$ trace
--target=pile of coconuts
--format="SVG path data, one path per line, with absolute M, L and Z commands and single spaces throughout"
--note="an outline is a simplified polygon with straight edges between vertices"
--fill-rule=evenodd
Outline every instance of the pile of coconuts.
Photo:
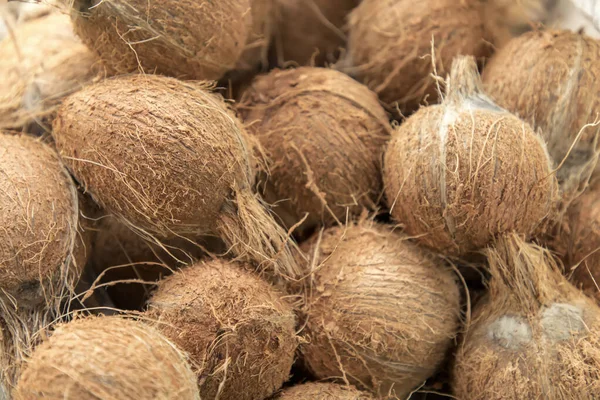
M 35 4 L 0 1 L 0 157 L 0 400 L 189 400 L 553 399 L 600 399 L 600 99 L 600 45 L 594 17 L 570 0 L 196 0 L 42 0 Z

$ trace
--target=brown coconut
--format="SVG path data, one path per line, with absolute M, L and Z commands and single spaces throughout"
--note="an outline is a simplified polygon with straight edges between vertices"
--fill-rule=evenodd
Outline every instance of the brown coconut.
M 485 247 L 496 235 L 510 231 L 530 235 L 542 229 L 548 216 L 553 214 L 557 197 L 557 186 L 544 143 L 528 124 L 494 104 L 481 90 L 481 83 L 473 57 L 459 57 L 453 63 L 447 94 L 442 104 L 423 108 L 405 121 L 394 134 L 386 153 L 384 163 L 384 180 L 388 205 L 393 218 L 404 225 L 406 231 L 424 245 L 449 255 L 463 255 Z
M 114 400 L 147 399 L 200 400 L 195 377 L 189 364 L 187 355 L 183 353 L 155 329 L 141 322 L 118 317 L 90 317 L 59 325 L 48 340 L 38 347 L 30 359 L 14 392 L 14 400 L 34 400 L 38 399 L 63 400 L 86 400 L 109 399 Z
M 489 46 L 486 41 L 480 0 L 399 0 L 363 0 L 359 6 L 353 11 L 349 19 L 348 64 L 352 66 L 349 71 L 379 95 L 382 101 L 400 109 L 404 113 L 411 112 L 424 103 L 432 104 L 439 100 L 439 92 L 433 75 L 445 76 L 454 57 L 460 54 L 482 58 L 488 54 Z M 435 54 L 435 64 L 432 60 L 432 50 Z
M 501 48 L 513 38 L 531 30 L 536 24 L 540 24 L 548 19 L 557 2 L 556 0 L 551 1 L 545 0 L 488 0 L 484 2 L 484 17 L 485 27 L 495 48 Z
M 268 67 L 268 51 L 271 40 L 275 15 L 275 4 L 276 0 L 250 0 L 252 23 L 251 27 L 245 47 L 235 67 L 236 70 L 253 70 L 259 67 Z
M 302 65 L 320 66 L 337 61 L 342 50 L 346 45 L 347 38 L 344 30 L 347 14 L 359 4 L 360 0 L 275 0 L 277 5 L 274 33 L 274 42 L 278 65 L 282 66 L 290 62 Z
M 600 393 L 600 310 L 594 303 L 566 280 L 548 251 L 540 247 L 526 243 L 516 235 L 512 234 L 498 240 L 487 252 L 491 277 L 488 296 L 475 307 L 472 322 L 468 327 L 463 342 L 457 350 L 453 381 L 454 393 L 458 398 L 466 400 L 534 399 L 568 400 L 573 399 L 596 399 Z
M 239 111 L 249 131 L 256 135 L 269 160 L 264 179 L 267 183 L 265 195 L 268 202 L 276 204 L 276 209 L 290 228 L 308 214 L 304 227 L 311 227 L 323 221 L 327 224 L 345 222 L 347 215 L 357 215 L 364 209 L 374 209 L 382 193 L 381 170 L 381 157 L 383 148 L 391 133 L 391 127 L 385 112 L 379 103 L 375 94 L 365 87 L 340 72 L 324 68 L 303 67 L 292 70 L 276 70 L 267 75 L 258 77 L 244 93 Z
M 99 72 L 96 58 L 74 34 L 71 22 L 68 17 L 57 13 L 52 13 L 46 16 L 21 24 L 13 30 L 11 36 L 0 42 L 0 77 L 0 129 L 28 129 L 30 124 L 37 123 L 49 130 L 53 114 L 63 98 L 94 79 Z
M 65 100 L 54 123 L 53 137 L 66 165 L 100 205 L 147 239 L 158 244 L 165 239 L 177 237 L 191 240 L 203 234 L 218 233 L 237 256 L 253 261 L 262 270 L 269 269 L 272 276 L 296 276 L 299 271 L 286 242 L 288 237 L 251 191 L 254 176 L 252 152 L 241 124 L 228 109 L 222 98 L 209 92 L 206 86 L 197 82 L 187 83 L 171 78 L 156 76 L 133 75 L 109 79 L 80 91 Z
M 188 0 L 151 1 L 145 0 L 76 0 L 71 14 L 74 22 L 76 32 L 88 46 L 98 54 L 111 74 L 120 74 L 134 72 L 156 73 L 187 79 L 218 79 L 227 71 L 234 68 L 244 48 L 251 30 L 252 18 L 249 0 L 194 1 Z
M 230 400 L 263 399 L 275 393 L 289 377 L 297 342 L 295 331 L 295 317 L 291 308 L 282 298 L 282 294 L 255 275 L 245 270 L 248 265 L 237 265 L 225 260 L 216 260 L 198 263 L 180 271 L 162 281 L 149 302 L 147 316 L 157 322 L 158 329 L 177 344 L 180 348 L 189 353 L 194 363 L 202 399 Z
M 296 385 L 286 389 L 274 398 L 277 400 L 372 400 L 373 398 L 370 394 L 356 389 L 352 386 L 344 386 L 333 383 L 321 382 L 323 383 L 312 382 L 311 382 L 300 385 Z
M 554 163 L 563 165 L 558 174 L 561 181 L 578 180 L 579 170 L 591 162 L 595 163 L 597 159 L 599 126 L 584 126 L 598 120 L 600 113 L 600 98 L 596 95 L 600 90 L 600 80 L 596 79 L 600 72 L 600 42 L 584 35 L 567 31 L 535 31 L 523 35 L 511 41 L 495 55 L 484 69 L 483 78 L 486 90 L 496 103 L 519 116 L 530 124 L 543 135 Z M 562 163 L 568 153 L 569 157 Z M 600 169 L 596 168 L 596 176 Z
M 13 384 L 22 358 L 26 356 L 38 339 L 37 333 L 60 314 L 62 301 L 73 289 L 84 265 L 88 251 L 82 241 L 84 237 L 78 231 L 80 217 L 77 191 L 71 178 L 53 150 L 38 140 L 25 136 L 18 136 L 2 133 L 0 137 L 0 164 L 2 171 L 0 178 L 0 259 L 0 322 L 1 326 L 0 350 L 9 361 L 9 369 L 0 371 L 0 381 Z
M 408 241 L 406 237 L 395 232 L 382 225 L 363 223 L 354 226 L 330 228 L 302 245 L 304 250 L 313 257 L 313 271 L 305 285 L 306 343 L 300 347 L 306 367 L 319 379 L 336 378 L 372 391 L 377 395 L 403 399 L 433 374 L 443 361 L 459 328 L 460 294 L 453 273 L 431 254 Z

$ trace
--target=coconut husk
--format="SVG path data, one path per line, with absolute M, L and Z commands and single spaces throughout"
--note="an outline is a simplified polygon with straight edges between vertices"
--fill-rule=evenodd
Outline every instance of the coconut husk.
M 352 386 L 344 386 L 333 383 L 322 382 L 322 383 L 311 382 L 293 386 L 282 391 L 279 395 L 274 398 L 277 400 L 355 400 L 370 400 L 374 398 L 368 393 L 360 391 Z
M 31 125 L 38 124 L 44 129 L 49 130 L 54 113 L 64 97 L 99 77 L 99 70 L 96 57 L 85 47 L 73 33 L 72 25 L 68 17 L 57 13 L 50 14 L 19 25 L 12 30 L 12 34 L 0 43 L 0 74 L 3 78 L 0 82 L 0 129 L 19 129 L 32 130 Z
M 84 241 L 85 235 L 79 232 L 80 209 L 75 185 L 53 150 L 39 141 L 27 136 L 17 136 L 4 133 L 0 135 L 0 163 L 3 172 L 0 178 L 0 210 L 0 282 L 0 324 L 1 328 L 0 349 L 7 361 L 7 368 L 0 371 L 0 380 L 9 387 L 14 384 L 23 358 L 27 356 L 39 339 L 39 332 L 61 314 L 63 300 L 71 294 L 89 254 Z
M 378 224 L 363 222 L 357 225 L 331 228 L 316 235 L 301 247 L 312 256 L 312 273 L 304 284 L 305 303 L 303 309 L 306 318 L 304 334 L 307 343 L 301 346 L 302 358 L 309 369 L 317 379 L 334 379 L 373 391 L 378 397 L 405 398 L 428 378 L 434 374 L 443 361 L 459 328 L 460 308 L 460 293 L 454 274 L 439 259 L 410 242 L 406 237 Z
M 271 277 L 297 276 L 299 269 L 291 253 L 293 244 L 252 192 L 254 173 L 252 151 L 241 123 L 228 109 L 221 97 L 211 93 L 206 85 L 195 82 L 187 83 L 171 78 L 156 76 L 133 75 L 109 79 L 80 91 L 65 100 L 53 125 L 53 137 L 65 163 L 98 204 L 147 240 L 164 248 L 164 240 L 177 237 L 189 241 L 205 234 L 218 234 L 235 256 L 251 261 L 262 271 L 267 271 Z
M 183 79 L 218 79 L 227 71 L 234 68 L 244 48 L 251 30 L 252 18 L 249 0 L 202 1 L 180 0 L 161 2 L 142 0 L 76 0 L 71 14 L 76 32 L 87 46 L 96 52 L 102 60 L 109 74 L 115 75 L 134 72 L 163 74 Z
M 288 380 L 298 341 L 295 332 L 295 317 L 291 308 L 282 298 L 282 294 L 245 269 L 248 265 L 235 265 L 228 261 L 216 259 L 212 261 L 202 262 L 186 268 L 163 280 L 149 302 L 147 316 L 156 321 L 158 329 L 190 355 L 195 367 L 201 397 L 206 399 L 237 400 L 263 399 L 273 394 Z
M 548 251 L 540 247 L 526 243 L 517 235 L 511 234 L 497 240 L 493 248 L 487 250 L 491 275 L 489 296 L 475 307 L 472 322 L 468 327 L 462 344 L 457 351 L 453 383 L 455 395 L 464 400 L 482 399 L 491 400 L 512 398 L 527 399 L 541 398 L 558 400 L 575 399 L 596 399 L 600 390 L 600 309 L 562 276 L 559 267 Z
M 350 11 L 357 6 L 361 0 L 275 0 L 277 5 L 274 38 L 275 51 L 278 65 L 283 66 L 289 63 L 301 65 L 321 66 L 336 62 L 346 44 L 347 38 L 344 29 L 346 22 L 346 18 Z
M 245 91 L 238 109 L 249 131 L 258 138 L 268 160 L 262 179 L 266 182 L 265 198 L 269 203 L 276 204 L 275 210 L 290 228 L 306 217 L 303 228 L 307 229 L 321 223 L 331 224 L 359 214 L 366 208 L 374 210 L 382 193 L 381 172 L 381 153 L 392 131 L 387 116 L 374 93 L 340 72 L 324 68 L 302 67 L 294 70 L 276 70 L 255 80 L 250 88 Z
M 404 115 L 417 109 L 420 105 L 437 103 L 440 98 L 434 75 L 445 76 L 454 57 L 460 54 L 483 58 L 489 54 L 489 45 L 486 41 L 482 16 L 482 3 L 478 0 L 427 0 L 415 2 L 411 0 L 363 0 L 359 6 L 353 11 L 349 19 L 349 35 L 347 59 L 344 63 L 353 66 L 348 71 L 379 95 L 380 99 L 394 108 L 398 107 Z
M 265 68 L 268 67 L 268 51 L 272 36 L 275 14 L 275 0 L 250 0 L 252 23 L 245 48 L 237 62 L 235 69 L 241 71 L 253 70 L 261 67 Z
M 587 182 L 592 171 L 598 176 L 597 160 L 599 148 L 598 144 L 600 100 L 596 94 L 600 89 L 600 81 L 596 79 L 600 56 L 600 42 L 581 34 L 565 31 L 535 31 L 523 35 L 510 42 L 493 57 L 485 68 L 483 76 L 486 91 L 501 106 L 521 117 L 542 134 L 555 165 L 560 166 L 557 174 L 564 190 L 568 192 L 583 181 Z
M 33 400 L 38 399 L 71 400 L 112 399 L 116 400 L 135 399 L 171 399 L 200 400 L 195 378 L 188 362 L 188 357 L 178 349 L 155 329 L 140 321 L 116 317 L 90 317 L 75 320 L 66 324 L 59 325 L 48 340 L 38 347 L 30 359 L 14 392 L 15 400 Z
M 537 25 L 546 21 L 550 16 L 552 9 L 557 1 L 535 0 L 486 0 L 483 7 L 485 27 L 495 48 L 501 48 L 513 38 L 531 30 Z
M 527 123 L 495 105 L 481 90 L 481 84 L 474 58 L 468 57 L 455 58 L 449 80 L 449 88 L 442 104 L 420 109 L 396 130 L 388 147 L 384 161 L 384 182 L 388 204 L 393 218 L 404 225 L 406 232 L 423 244 L 447 255 L 464 256 L 488 245 L 494 237 L 504 232 L 516 231 L 526 235 L 534 235 L 547 230 L 547 222 L 555 215 L 558 189 L 544 142 Z

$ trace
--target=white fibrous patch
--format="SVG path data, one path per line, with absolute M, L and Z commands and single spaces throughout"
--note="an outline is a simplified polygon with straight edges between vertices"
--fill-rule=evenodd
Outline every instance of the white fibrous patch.
M 488 334 L 491 339 L 499 345 L 507 349 L 513 350 L 517 350 L 526 345 L 532 340 L 532 330 L 527 320 L 521 317 L 513 316 L 502 316 L 489 325 Z
M 555 303 L 550 306 L 543 309 L 541 317 L 541 323 L 544 335 L 553 341 L 559 341 L 566 340 L 579 333 L 585 329 L 585 324 L 583 320 L 583 310 L 579 307 L 570 304 L 560 303 Z
M 465 100 L 464 107 L 468 109 L 476 109 L 497 112 L 508 112 L 498 106 L 489 98 L 482 94 L 476 96 L 472 96 Z

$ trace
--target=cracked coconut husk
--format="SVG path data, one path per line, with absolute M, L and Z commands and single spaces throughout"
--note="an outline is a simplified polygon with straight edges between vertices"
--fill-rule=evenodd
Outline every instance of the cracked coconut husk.
M 234 255 L 254 263 L 261 272 L 266 271 L 272 279 L 298 276 L 300 272 L 292 253 L 294 246 L 287 234 L 275 221 L 252 190 L 254 175 L 252 152 L 249 139 L 240 123 L 220 96 L 211 93 L 205 83 L 189 82 L 158 76 L 133 75 L 109 79 L 88 87 L 65 100 L 54 122 L 53 136 L 62 158 L 77 179 L 101 206 L 146 239 L 166 249 L 161 241 L 175 237 L 193 239 L 201 235 L 214 233 L 223 239 Z
M 422 0 L 417 2 L 410 0 L 364 0 L 351 14 L 349 20 L 349 35 L 347 59 L 345 63 L 352 67 L 347 71 L 378 94 L 381 100 L 405 114 L 414 111 L 423 103 L 432 104 L 439 102 L 439 95 L 433 75 L 445 76 L 454 57 L 461 54 L 483 58 L 489 54 L 489 45 L 485 39 L 484 25 L 482 18 L 481 2 L 477 0 Z M 434 50 L 435 63 L 432 62 L 432 46 Z
M 89 47 L 97 53 L 104 63 L 109 73 L 116 75 L 133 72 L 157 73 L 184 79 L 218 79 L 227 71 L 234 68 L 243 50 L 251 29 L 252 16 L 249 0 L 231 0 L 211 1 L 179 0 L 158 1 L 153 0 L 75 0 L 71 14 L 76 32 Z
M 600 66 L 600 42 L 584 35 L 567 31 L 533 31 L 512 40 L 491 59 L 484 69 L 483 78 L 486 92 L 501 106 L 514 113 L 529 123 L 540 132 L 547 144 L 549 152 L 555 164 L 561 166 L 558 172 L 559 181 L 563 187 L 569 187 L 589 178 L 589 173 L 581 173 L 581 169 L 587 167 L 590 162 L 594 162 L 600 149 L 598 142 L 600 115 L 600 98 L 596 95 L 600 90 L 600 82 L 597 78 Z M 586 168 L 598 176 L 600 167 Z
M 459 328 L 460 310 L 460 293 L 454 274 L 442 261 L 409 241 L 406 237 L 391 230 L 387 227 L 370 222 L 363 222 L 351 226 L 330 228 L 314 236 L 301 247 L 312 257 L 312 274 L 306 279 L 304 291 L 305 300 L 303 310 L 306 328 L 303 332 L 307 343 L 300 348 L 304 363 L 317 379 L 334 379 L 373 391 L 376 395 L 403 398 L 434 374 L 444 359 Z
M 289 228 L 308 215 L 303 225 L 306 230 L 320 223 L 330 224 L 345 222 L 346 218 L 358 215 L 365 209 L 375 210 L 382 193 L 381 162 L 383 148 L 390 136 L 392 130 L 386 114 L 373 92 L 340 72 L 324 68 L 303 67 L 293 70 L 276 70 L 266 75 L 256 78 L 251 87 L 246 90 L 238 109 L 249 131 L 258 138 L 268 160 L 262 178 L 266 182 L 265 199 L 275 205 L 274 209 Z
M 55 400 L 128 400 L 135 399 L 200 400 L 194 374 L 188 362 L 188 356 L 155 329 L 140 321 L 115 316 L 82 318 L 58 326 L 48 339 L 36 349 L 30 359 L 14 392 L 15 400 L 33 400 L 41 398 Z
M 2 169 L 0 185 L 3 189 L 0 193 L 0 267 L 0 307 L 1 351 L 6 361 L 0 371 L 0 381 L 8 387 L 12 386 L 18 376 L 21 362 L 40 339 L 40 332 L 63 313 L 62 302 L 74 289 L 89 252 L 86 235 L 79 232 L 80 207 L 76 188 L 71 178 L 52 149 L 34 138 L 1 133 L 0 138 L 0 165 Z
M 540 234 L 546 230 L 549 221 L 555 214 L 558 197 L 558 188 L 544 143 L 528 124 L 495 105 L 481 90 L 481 82 L 474 59 L 470 57 L 458 57 L 453 63 L 447 94 L 442 104 L 423 108 L 409 118 L 394 133 L 385 155 L 383 176 L 387 200 L 393 218 L 403 224 L 406 232 L 424 245 L 448 255 L 462 256 L 485 247 L 500 233 L 514 231 L 527 235 Z
M 283 299 L 283 295 L 253 273 L 247 271 L 248 265 L 232 263 L 226 260 L 215 259 L 211 261 L 201 262 L 180 271 L 160 282 L 148 305 L 147 317 L 156 321 L 157 328 L 191 356 L 197 376 L 202 399 L 239 400 L 263 399 L 275 393 L 289 377 L 298 341 L 295 332 L 295 316 L 291 308 Z
M 278 65 L 283 67 L 287 64 L 294 63 L 300 65 L 322 66 L 336 62 L 346 44 L 347 38 L 344 30 L 346 23 L 346 18 L 352 9 L 356 7 L 360 0 L 276 0 L 276 15 L 273 40 Z
M 36 123 L 49 131 L 53 116 L 63 98 L 92 81 L 98 76 L 99 70 L 96 58 L 74 34 L 69 17 L 57 13 L 53 13 L 46 16 L 29 21 L 15 28 L 10 36 L 0 42 L 0 76 L 0 129 L 29 129 L 29 125 Z
M 373 398 L 370 394 L 356 389 L 352 386 L 345 386 L 333 383 L 323 382 L 311 382 L 293 386 L 282 391 L 279 395 L 274 398 L 277 400 L 372 400 Z
M 507 234 L 486 250 L 491 276 L 488 296 L 475 307 L 472 320 L 456 355 L 453 380 L 454 394 L 464 400 L 541 399 L 565 400 L 576 399 L 586 400 L 597 399 L 600 394 L 600 310 L 595 303 L 567 281 L 550 253 L 543 248 L 525 242 L 517 234 Z

